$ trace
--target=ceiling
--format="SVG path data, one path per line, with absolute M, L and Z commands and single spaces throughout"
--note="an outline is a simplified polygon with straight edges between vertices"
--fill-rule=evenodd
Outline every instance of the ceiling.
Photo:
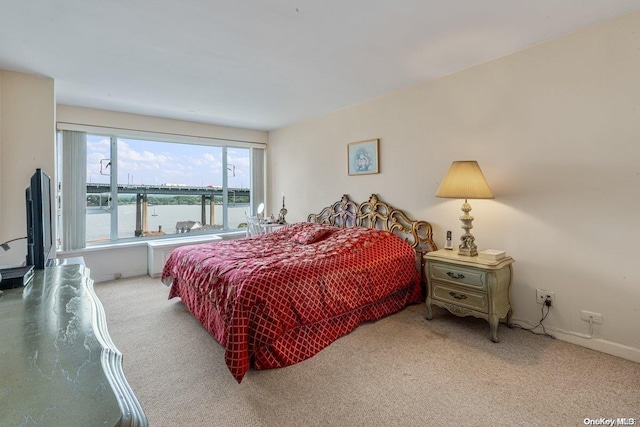
M 292 0 L 27 0 L 0 0 L 0 68 L 54 78 L 57 103 L 255 129 L 272 130 L 495 58 L 640 8 L 639 0 Z

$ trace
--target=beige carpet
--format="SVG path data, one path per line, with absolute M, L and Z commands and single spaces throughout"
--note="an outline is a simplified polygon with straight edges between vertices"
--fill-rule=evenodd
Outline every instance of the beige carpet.
M 96 284 L 95 289 L 105 307 L 110 335 L 124 358 L 124 371 L 152 426 L 536 426 L 583 426 L 585 419 L 631 417 L 640 420 L 640 365 L 578 346 L 500 325 L 500 343 L 494 344 L 488 338 L 488 322 L 473 318 L 458 318 L 436 307 L 433 321 L 426 321 L 424 305 L 412 306 L 400 313 L 360 327 L 308 360 L 287 368 L 249 372 L 241 384 L 237 384 L 225 366 L 222 348 L 189 313 L 178 299 L 167 300 L 168 289 L 157 279 L 142 277 Z

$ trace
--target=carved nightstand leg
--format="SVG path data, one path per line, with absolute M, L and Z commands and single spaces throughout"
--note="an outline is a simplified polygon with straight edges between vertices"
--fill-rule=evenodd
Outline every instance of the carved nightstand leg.
M 499 342 L 499 340 L 497 334 L 498 327 L 499 323 L 499 319 L 497 315 L 490 315 L 488 320 L 490 325 L 490 332 L 491 340 L 495 343 Z
M 426 305 L 427 309 L 427 313 L 426 318 L 428 320 L 432 320 L 433 316 L 432 307 L 430 303 L 427 303 Z
M 506 319 L 506 323 L 509 328 L 513 328 L 512 319 L 512 315 L 513 311 L 510 309 L 509 308 Z

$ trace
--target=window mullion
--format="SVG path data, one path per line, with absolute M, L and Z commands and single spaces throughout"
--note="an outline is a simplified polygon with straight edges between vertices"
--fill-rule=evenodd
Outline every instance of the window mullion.
M 111 156 L 110 177 L 110 196 L 111 200 L 109 201 L 110 217 L 111 224 L 110 241 L 118 241 L 118 165 L 117 148 L 118 136 L 110 136 L 111 145 L 110 156 Z
M 222 147 L 222 168 L 223 200 L 222 210 L 223 214 L 223 230 L 229 230 L 228 221 L 228 168 L 227 149 L 226 145 Z

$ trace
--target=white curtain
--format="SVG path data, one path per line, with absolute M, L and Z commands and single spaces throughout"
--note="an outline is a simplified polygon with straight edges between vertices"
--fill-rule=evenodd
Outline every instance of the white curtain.
M 86 177 L 87 144 L 85 132 L 63 130 L 62 135 L 62 178 L 61 182 L 62 228 L 60 235 L 62 239 L 62 250 L 82 249 L 86 246 Z

